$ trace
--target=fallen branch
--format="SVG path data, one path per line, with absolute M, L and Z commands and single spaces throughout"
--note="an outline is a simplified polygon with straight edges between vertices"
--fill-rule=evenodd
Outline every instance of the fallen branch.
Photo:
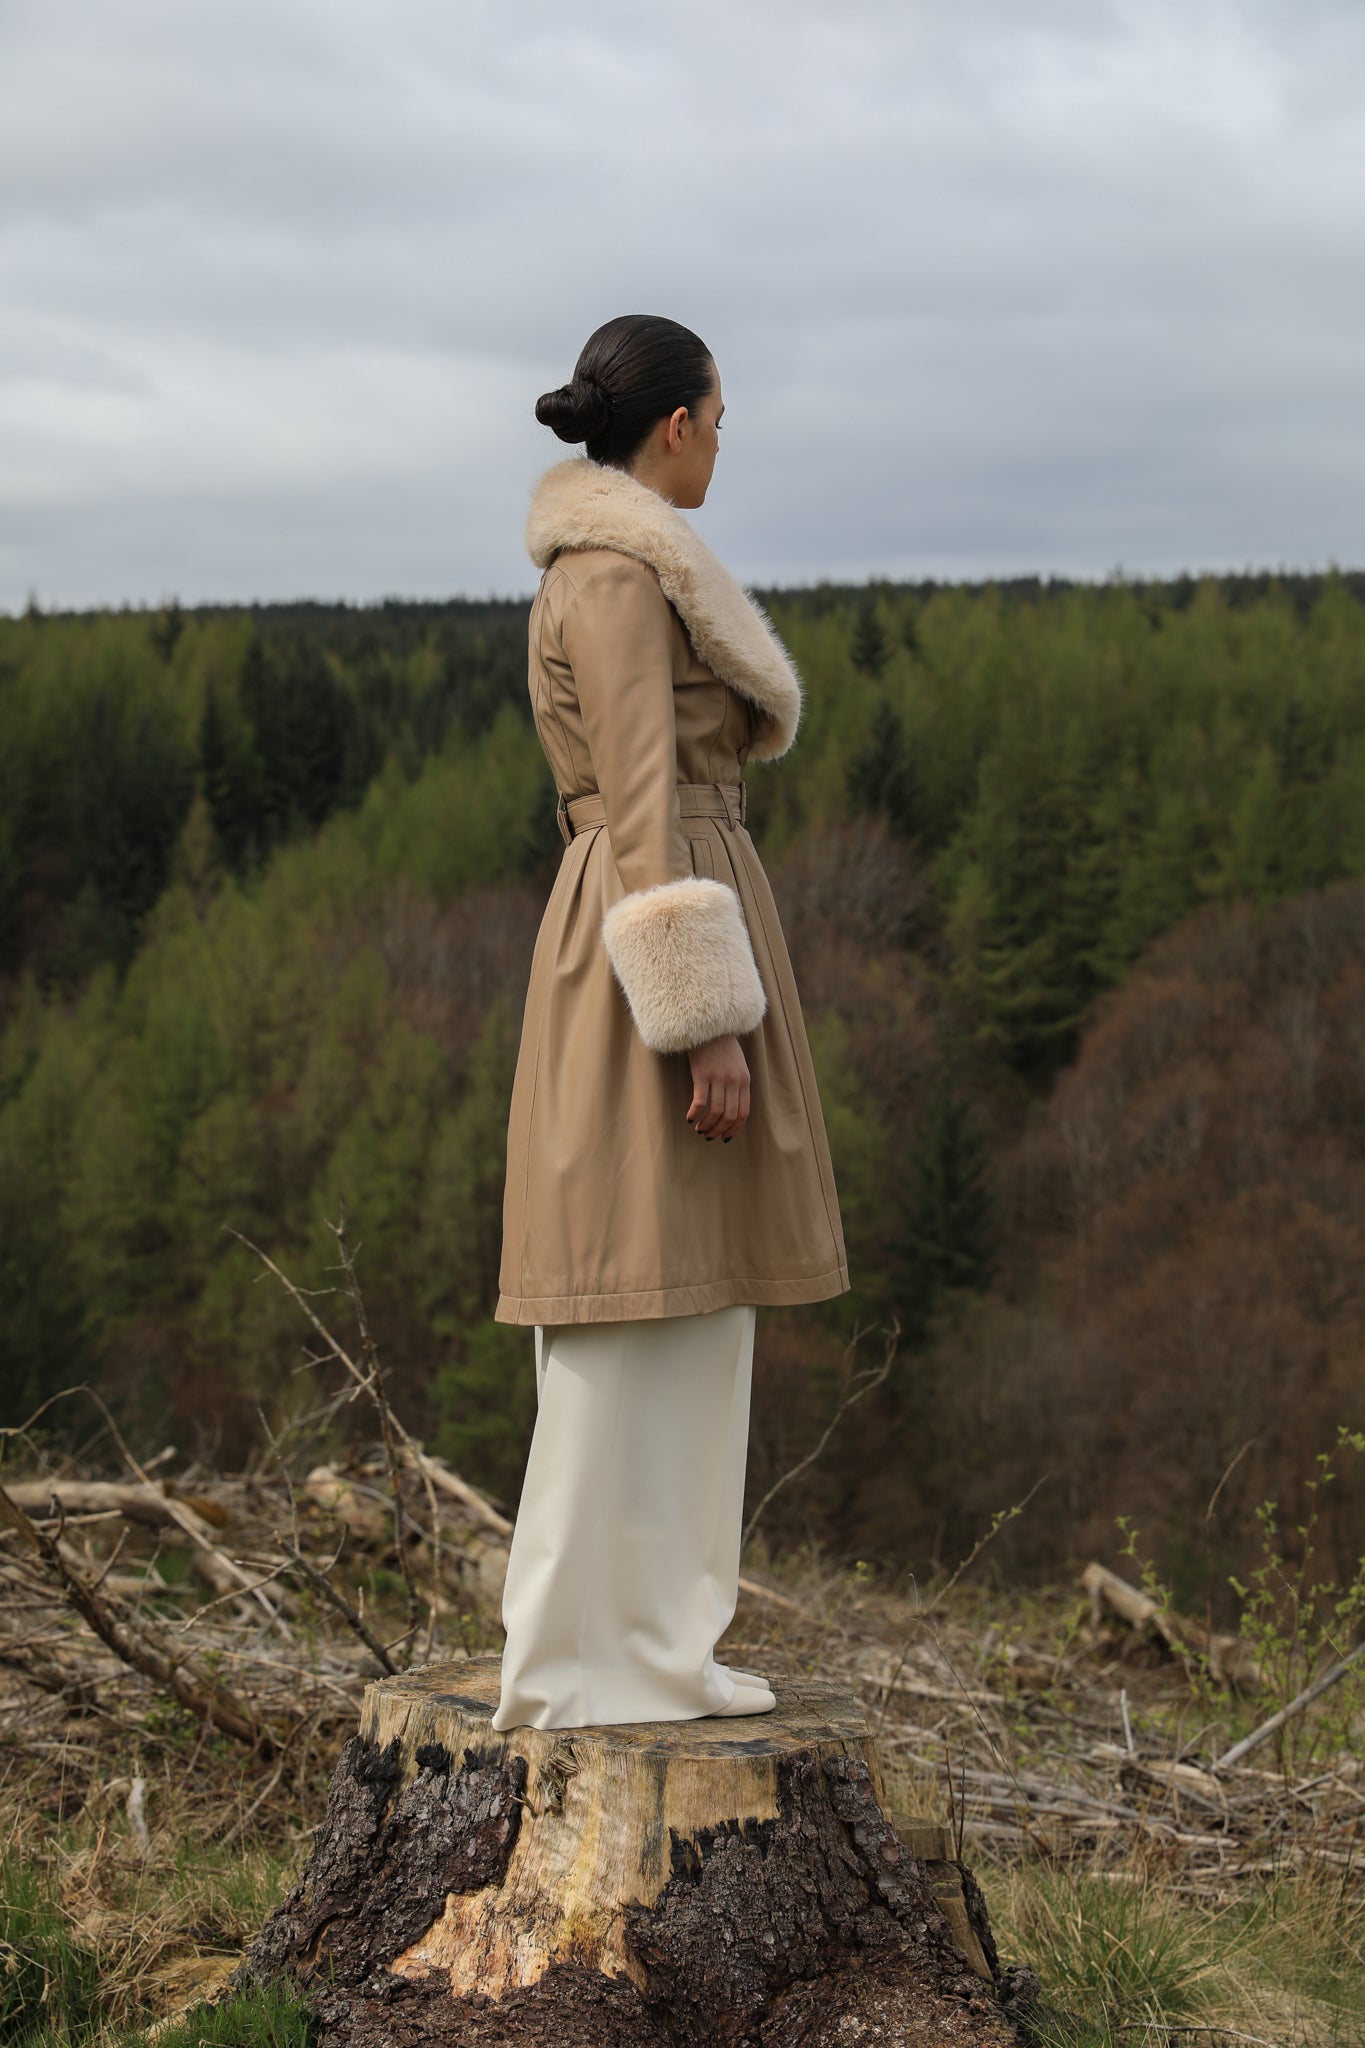
M 302 1578 L 337 1612 L 375 1660 L 382 1675 L 397 1676 L 398 1669 L 385 1647 L 377 1638 L 359 1613 L 323 1572 L 319 1570 L 293 1545 L 278 1539 L 288 1567 Z
M 1149 1635 L 1188 1669 L 1192 1657 L 1206 1657 L 1210 1676 L 1219 1683 L 1253 1687 L 1260 1681 L 1254 1655 L 1240 1636 L 1226 1633 L 1205 1634 L 1201 1629 L 1165 1611 L 1156 1600 L 1096 1561 L 1091 1563 L 1081 1573 L 1080 1584 L 1090 1597 L 1092 1626 L 1098 1631 L 1108 1610 L 1139 1634 Z
M 217 1504 L 198 1499 L 179 1499 L 175 1504 L 162 1490 L 152 1485 L 42 1479 L 10 1482 L 7 1489 L 14 1504 L 35 1520 L 48 1519 L 47 1509 L 55 1502 L 66 1516 L 115 1513 L 132 1522 L 155 1527 L 184 1526 L 184 1514 L 201 1524 L 206 1538 L 210 1522 L 227 1519 Z
M 751 1578 L 741 1575 L 737 1582 L 740 1592 L 762 1603 L 776 1606 L 805 1617 L 813 1617 L 814 1611 L 799 1601 L 770 1587 L 765 1586 Z
M 1252 1750 L 1340 1681 L 1365 1655 L 1365 1641 L 1356 1649 L 1313 1682 L 1285 1706 L 1222 1755 L 1211 1767 L 1216 1774 L 1232 1767 Z
M 273 1756 L 278 1746 L 248 1705 L 223 1689 L 206 1683 L 144 1623 L 134 1617 L 116 1595 L 99 1594 L 63 1552 L 58 1540 L 36 1525 L 0 1485 L 0 1519 L 16 1533 L 30 1555 L 92 1631 L 126 1666 L 139 1672 L 204 1721 L 264 1755 Z
M 91 1502 L 104 1496 L 104 1505 L 98 1508 L 75 1508 L 71 1511 L 118 1512 L 131 1520 L 163 1522 L 179 1529 L 193 1545 L 196 1567 L 216 1594 L 238 1593 L 245 1601 L 254 1601 L 266 1620 L 289 1641 L 291 1633 L 285 1620 L 261 1591 L 250 1584 L 250 1576 L 214 1542 L 210 1524 L 219 1518 L 214 1503 L 182 1501 L 152 1485 L 147 1469 L 131 1453 L 104 1399 L 94 1387 L 84 1384 L 67 1389 L 53 1399 L 64 1399 L 73 1394 L 84 1393 L 98 1409 L 125 1462 L 137 1479 L 137 1486 L 119 1486 L 104 1482 L 77 1483 L 62 1481 L 20 1482 L 11 1495 L 18 1502 L 22 1493 L 33 1498 L 35 1510 L 55 1500 L 64 1517 L 67 1499 L 83 1495 Z
M 437 1489 L 457 1500 L 479 1521 L 492 1532 L 504 1538 L 511 1538 L 513 1522 L 497 1510 L 476 1488 L 448 1468 L 442 1459 L 426 1452 L 419 1446 L 409 1443 L 405 1448 L 421 1475 Z

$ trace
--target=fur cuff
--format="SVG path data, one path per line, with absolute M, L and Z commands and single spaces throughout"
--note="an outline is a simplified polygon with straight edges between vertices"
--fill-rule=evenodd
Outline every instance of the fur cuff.
M 601 928 L 610 959 L 642 1038 L 651 1050 L 662 1053 L 685 1050 L 727 1033 L 743 1036 L 760 1022 L 767 1006 L 739 899 L 728 885 L 710 878 L 691 876 L 630 893 L 608 909 Z

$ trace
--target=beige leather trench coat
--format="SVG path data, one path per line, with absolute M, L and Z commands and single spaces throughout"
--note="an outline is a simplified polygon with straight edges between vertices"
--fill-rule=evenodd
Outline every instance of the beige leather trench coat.
M 537 732 L 555 779 L 565 849 L 534 950 L 509 1120 L 498 1321 L 542 1325 L 693 1314 L 740 1303 L 792 1304 L 834 1297 L 850 1286 L 837 1193 L 799 998 L 771 890 L 745 822 L 745 765 L 778 758 L 792 743 L 801 710 L 800 684 L 769 624 L 671 504 L 624 473 L 578 458 L 552 469 L 535 494 L 527 542 L 545 572 L 530 616 L 529 683 Z M 686 1048 L 727 1031 L 737 1032 L 752 1075 L 751 1115 L 729 1144 L 700 1138 L 685 1119 L 693 1091 Z

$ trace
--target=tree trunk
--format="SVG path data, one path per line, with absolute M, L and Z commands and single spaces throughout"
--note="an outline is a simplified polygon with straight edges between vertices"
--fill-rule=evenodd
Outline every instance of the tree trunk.
M 327 2048 L 403 2048 L 428 2041 L 490 2048 L 818 2048 L 835 2040 L 897 2048 L 1013 2048 L 1017 2035 L 1001 2007 L 1001 1993 L 1028 1993 L 1027 1971 L 1002 1987 L 980 1891 L 950 1856 L 915 1857 L 887 1821 L 877 1750 L 853 1694 L 822 1680 L 777 1681 L 777 1712 L 757 1717 L 494 1734 L 489 1718 L 498 1696 L 499 1661 L 490 1657 L 406 1673 L 368 1687 L 360 1729 L 340 1761 L 307 1869 L 263 1929 L 244 1970 L 257 1979 L 286 1976 L 313 1989 Z M 923 1848 L 947 1849 L 941 1830 L 928 1829 Z

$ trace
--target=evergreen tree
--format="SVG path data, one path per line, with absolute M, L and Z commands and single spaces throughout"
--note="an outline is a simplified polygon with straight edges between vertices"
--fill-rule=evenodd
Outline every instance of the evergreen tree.
M 243 665 L 240 687 L 242 705 L 251 723 L 255 751 L 261 764 L 262 813 L 270 840 L 285 839 L 300 824 L 317 825 L 337 807 L 355 718 L 352 702 L 318 641 L 295 631 L 270 647 L 254 636 Z
M 99 687 L 87 708 L 84 724 L 74 736 L 71 763 L 74 787 L 66 831 L 78 869 L 98 911 L 104 941 L 101 950 L 124 966 L 131 959 L 141 922 L 165 886 L 173 851 L 186 817 L 194 791 L 194 766 L 169 720 L 150 702 L 133 711 L 110 684 Z
M 262 796 L 260 766 L 248 734 L 224 703 L 217 688 L 211 682 L 205 694 L 199 737 L 200 780 L 222 856 L 233 872 L 241 876 L 260 856 L 269 840 Z
M 879 678 L 885 666 L 889 651 L 887 637 L 881 621 L 875 597 L 869 592 L 859 608 L 855 626 L 852 649 L 854 665 L 861 672 L 874 678 Z
M 988 1286 L 993 1273 L 994 1227 L 988 1180 L 989 1152 L 977 1114 L 945 1066 L 933 1078 L 926 1094 L 913 1141 L 892 1198 L 899 1225 L 892 1255 L 890 1291 L 909 1348 L 920 1342 L 942 1297 L 955 1290 L 979 1291 Z
M 185 629 L 186 620 L 177 600 L 171 600 L 169 604 L 162 607 L 149 627 L 149 640 L 162 661 L 169 665 Z
M 902 716 L 884 694 L 878 699 L 868 737 L 850 760 L 845 779 L 846 797 L 853 812 L 883 813 L 897 830 L 913 836 L 916 826 L 916 808 L 913 770 Z

